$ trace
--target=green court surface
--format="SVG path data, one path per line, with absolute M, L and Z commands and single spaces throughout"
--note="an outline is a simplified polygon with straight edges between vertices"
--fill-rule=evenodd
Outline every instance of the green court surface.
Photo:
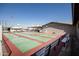
M 8 38 L 9 41 L 11 41 L 22 53 L 29 51 L 31 49 L 35 48 L 35 47 L 39 46 L 40 44 L 43 44 L 37 41 L 46 42 L 53 39 L 52 38 L 54 38 L 56 35 L 59 35 L 60 33 L 58 34 L 57 32 L 56 34 L 45 34 L 45 33 L 38 33 L 38 32 L 13 32 L 13 34 L 10 34 L 10 33 L 3 33 Z M 29 37 L 29 38 L 24 38 L 24 37 L 22 37 L 22 36 Z M 14 34 L 18 34 L 18 36 Z M 36 42 L 35 40 L 37 40 Z M 19 35 L 21 35 L 19 36 Z M 32 39 L 34 39 L 32 40 Z M 21 37 L 20 37 L 21 36 Z
M 29 50 L 38 46 L 39 45 L 41 44 L 39 43 L 26 38 L 21 38 L 23 37 L 16 36 L 12 34 L 6 33 L 3 34 L 17 47 L 20 51 L 24 53 L 25 52 L 29 51 Z
M 35 32 L 14 32 L 17 34 L 23 34 L 21 33 L 26 34 L 36 34 L 37 36 L 41 36 L 50 38 L 55 37 L 53 36 L 63 33 L 60 31 L 56 31 L 55 34 L 48 34 Z
M 53 34 L 47 34 L 35 32 L 23 32 L 25 33 L 21 32 L 14 32 L 17 33 L 21 33 L 25 34 L 23 33 L 28 34 L 36 34 L 40 36 L 44 36 L 47 37 L 52 38 Z
M 35 32 L 34 34 L 39 34 L 39 36 L 44 36 L 50 38 L 54 37 L 53 36 L 52 34 L 48 34 L 40 33 Z
M 39 34 L 38 36 L 32 35 L 30 35 L 26 33 L 16 33 L 15 31 L 15 34 L 17 34 L 28 37 L 32 38 L 36 40 L 43 41 L 41 42 L 46 42 L 52 38 L 53 36 L 51 34 L 51 36 L 44 34 Z M 40 36 L 45 36 L 49 38 L 42 37 Z M 34 34 L 36 33 L 31 33 Z

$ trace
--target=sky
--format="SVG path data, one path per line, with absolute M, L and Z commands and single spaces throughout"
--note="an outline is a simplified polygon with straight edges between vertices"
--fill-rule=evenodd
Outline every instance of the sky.
M 43 25 L 50 22 L 58 22 L 71 24 L 72 22 L 71 4 L 68 4 L 64 3 L 66 4 L 62 3 L 64 4 L 58 3 L 59 4 L 54 3 L 48 4 L 39 4 L 41 3 L 37 4 L 31 4 L 27 3 L 23 4 L 15 4 L 11 3 L 13 4 L 0 4 L 0 20 L 2 20 L 8 24 L 6 25 L 13 26 L 14 26 L 18 24 L 22 26 L 28 26 L 35 25 L 40 24 L 38 25 Z

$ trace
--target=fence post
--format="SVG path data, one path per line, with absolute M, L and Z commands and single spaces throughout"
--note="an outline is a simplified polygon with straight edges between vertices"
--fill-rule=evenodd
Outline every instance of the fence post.
M 0 56 L 2 56 L 3 55 L 2 50 L 2 25 L 0 25 Z

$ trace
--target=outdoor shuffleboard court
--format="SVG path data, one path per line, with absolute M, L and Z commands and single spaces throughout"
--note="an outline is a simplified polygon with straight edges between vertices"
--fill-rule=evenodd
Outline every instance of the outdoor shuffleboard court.
M 55 34 L 47 34 L 43 33 L 31 32 L 12 32 L 14 33 L 10 32 L 12 33 L 3 33 L 3 37 L 4 41 L 5 41 L 12 52 L 11 56 L 12 55 L 16 55 L 14 56 L 19 55 L 23 55 L 24 57 L 24 55 L 28 56 L 33 54 L 42 48 L 50 44 L 55 41 L 63 35 L 66 33 L 62 32 L 58 34 L 59 33 Z

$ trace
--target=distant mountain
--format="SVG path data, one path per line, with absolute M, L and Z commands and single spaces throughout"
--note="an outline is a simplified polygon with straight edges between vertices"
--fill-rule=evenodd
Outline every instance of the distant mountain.
M 49 27 L 51 27 L 57 29 L 63 30 L 68 33 L 71 33 L 72 31 L 72 27 L 73 29 L 72 24 L 68 24 L 56 22 L 51 22 L 49 23 L 48 23 L 42 26 L 43 29 Z
M 57 22 L 50 22 L 42 26 L 44 27 L 45 26 L 50 26 L 48 27 L 53 26 L 58 26 L 59 25 L 60 26 L 65 25 L 72 26 L 72 24 L 61 23 Z

